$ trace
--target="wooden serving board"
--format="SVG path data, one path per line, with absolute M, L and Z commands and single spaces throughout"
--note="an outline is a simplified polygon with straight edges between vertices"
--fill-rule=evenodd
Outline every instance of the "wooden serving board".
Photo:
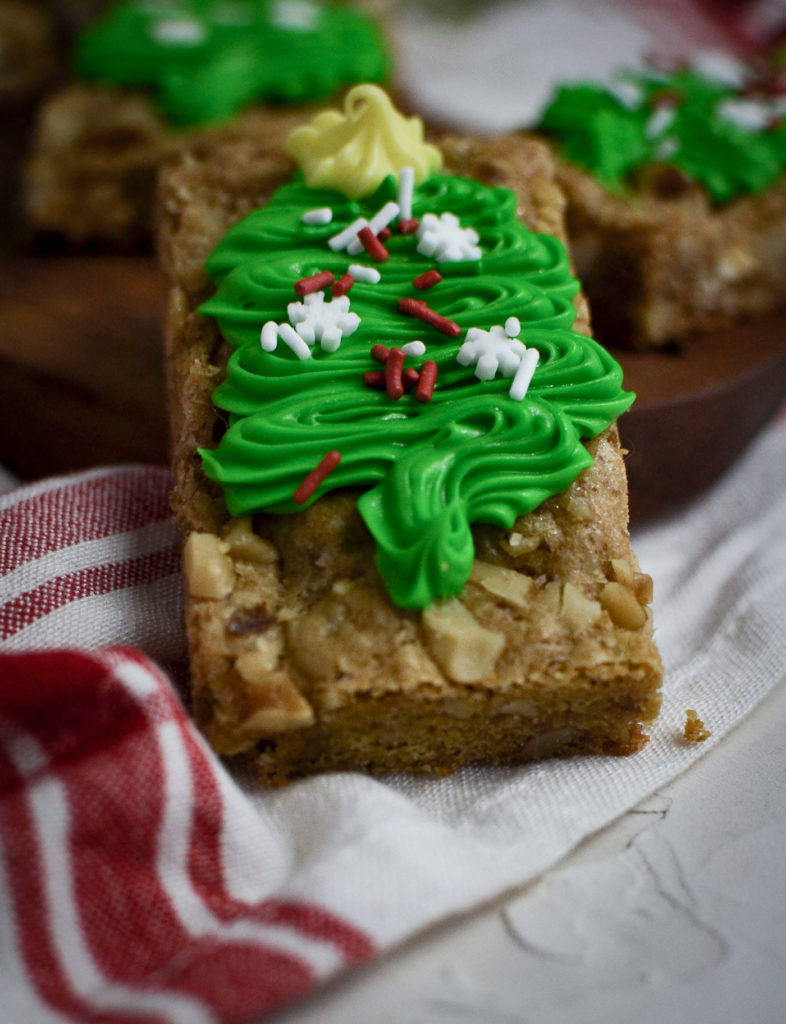
M 25 480 L 101 465 L 133 462 L 167 464 L 167 432 L 162 360 L 162 328 L 166 296 L 166 281 L 149 256 L 47 254 L 3 258 L 0 265 L 0 463 Z M 786 397 L 786 312 L 687 341 L 679 352 L 646 354 L 614 352 L 624 367 L 626 387 L 638 393 L 637 402 L 619 423 L 627 456 L 634 524 L 672 509 L 703 491 L 729 466 Z

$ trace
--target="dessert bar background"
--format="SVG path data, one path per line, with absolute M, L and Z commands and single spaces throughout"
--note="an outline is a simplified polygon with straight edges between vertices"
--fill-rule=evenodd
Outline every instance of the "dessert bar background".
M 168 459 L 160 351 L 165 286 L 153 260 L 145 255 L 30 250 L 19 224 L 19 205 L 10 189 L 0 195 L 9 229 L 0 240 L 0 392 L 8 415 L 0 422 L 0 461 L 23 479 L 108 462 L 140 461 L 166 464 Z M 397 64 L 411 98 L 438 120 L 493 132 L 517 127 L 545 101 L 562 68 L 570 68 L 582 76 L 599 77 L 657 47 L 665 50 L 690 43 L 720 46 L 729 36 L 695 14 L 688 21 L 683 10 L 678 33 L 669 7 L 634 22 L 624 5 L 608 3 L 602 19 L 588 17 L 581 4 L 558 0 L 551 3 L 501 3 L 487 9 L 465 3 L 446 13 L 441 4 L 383 4 L 395 45 Z M 616 352 L 638 401 L 622 421 L 634 523 L 671 509 L 702 491 L 727 468 L 776 409 L 786 390 L 786 332 L 780 315 L 750 321 L 741 329 L 723 330 L 662 354 Z M 526 62 L 515 56 L 522 44 L 540 35 L 550 45 L 532 48 Z M 13 133 L 17 152 L 22 131 Z M 32 128 L 32 110 L 23 124 Z

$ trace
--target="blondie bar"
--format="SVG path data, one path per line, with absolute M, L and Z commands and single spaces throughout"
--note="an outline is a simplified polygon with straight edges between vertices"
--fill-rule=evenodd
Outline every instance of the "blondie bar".
M 564 246 L 563 202 L 546 145 L 520 136 L 489 142 L 453 137 L 426 144 L 418 118 L 402 119 L 381 90 L 363 85 L 350 92 L 345 112 L 325 112 L 290 136 L 284 154 L 244 141 L 185 156 L 164 174 L 159 197 L 159 252 L 172 281 L 167 338 L 176 517 L 183 532 L 186 609 L 195 717 L 217 752 L 249 761 L 266 784 L 326 770 L 449 772 L 468 763 L 517 763 L 554 755 L 634 753 L 658 711 L 662 667 L 652 638 L 651 581 L 639 568 L 629 542 L 625 470 L 615 420 L 631 404 L 615 360 L 590 338 L 587 311 Z

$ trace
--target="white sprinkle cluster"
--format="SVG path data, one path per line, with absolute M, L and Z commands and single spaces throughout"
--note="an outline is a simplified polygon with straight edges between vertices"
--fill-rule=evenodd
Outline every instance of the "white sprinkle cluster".
M 302 217 L 302 223 L 309 225 L 326 225 L 332 222 L 333 212 L 330 207 L 322 207 L 306 211 Z
M 323 291 L 306 294 L 303 302 L 288 303 L 287 311 L 290 322 L 279 324 L 275 321 L 267 321 L 262 328 L 260 338 L 262 348 L 269 353 L 276 350 L 280 338 L 300 360 L 310 358 L 312 348 L 318 341 L 323 351 L 333 353 L 339 348 L 342 338 L 353 334 L 361 322 L 357 314 L 349 311 L 350 300 L 348 296 L 340 296 L 326 303 Z
M 446 212 L 438 216 L 432 213 L 424 214 L 417 231 L 418 242 L 417 249 L 421 254 L 441 262 L 461 262 L 481 259 L 482 251 L 478 246 L 479 235 L 473 228 L 461 228 L 458 218 L 454 214 Z
M 163 45 L 174 46 L 195 46 L 201 44 L 207 36 L 205 25 L 199 19 L 187 17 L 173 17 L 159 20 L 150 25 L 148 31 L 152 38 L 157 42 Z
M 360 317 L 355 313 L 349 311 L 350 300 L 347 295 L 337 297 L 326 303 L 324 293 L 320 291 L 305 295 L 303 302 L 288 303 L 287 312 L 290 321 L 296 328 L 298 335 L 309 345 L 319 342 L 324 351 L 333 352 L 337 350 L 343 337 L 348 337 L 356 330 L 360 323 Z
M 518 322 L 516 318 L 510 317 L 504 326 L 493 326 L 487 331 L 480 328 L 471 328 L 467 331 L 466 338 L 457 355 L 457 361 L 464 366 L 475 365 L 475 375 L 482 380 L 492 380 L 498 373 L 505 377 L 513 377 L 509 396 L 517 401 L 523 399 L 527 392 L 540 355 L 536 349 L 529 349 L 517 338 L 510 336 L 509 332 Z

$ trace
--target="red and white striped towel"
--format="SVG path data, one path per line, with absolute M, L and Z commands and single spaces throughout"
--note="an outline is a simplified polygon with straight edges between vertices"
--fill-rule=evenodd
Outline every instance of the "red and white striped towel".
M 786 465 L 786 419 L 780 418 L 761 437 L 731 473 L 690 509 L 634 538 L 643 567 L 655 576 L 658 637 L 667 667 L 664 707 L 646 750 L 632 758 L 583 758 L 516 768 L 466 769 L 445 780 L 337 772 L 268 792 L 220 764 L 193 728 L 174 684 L 183 654 L 175 532 L 169 522 L 166 472 L 138 466 L 47 481 L 0 495 L 0 624 L 0 984 L 3 1024 L 74 1021 L 228 1022 L 257 1020 L 345 968 L 537 875 L 577 844 L 705 755 L 784 676 L 786 595 L 786 478 L 772 469 Z M 685 707 L 696 707 L 713 734 L 705 744 L 682 741 Z
M 256 812 L 196 733 L 173 686 L 152 660 L 131 647 L 100 647 L 105 640 L 138 643 L 174 662 L 182 653 L 176 537 L 168 516 L 169 474 L 149 467 L 97 472 L 23 488 L 1 498 L 0 657 L 0 985 L 4 998 L 3 1021 L 26 1022 L 65 1020 L 223 1022 L 245 1021 L 297 996 L 337 970 L 372 954 L 373 942 L 363 931 L 313 902 L 268 895 L 271 851 Z

